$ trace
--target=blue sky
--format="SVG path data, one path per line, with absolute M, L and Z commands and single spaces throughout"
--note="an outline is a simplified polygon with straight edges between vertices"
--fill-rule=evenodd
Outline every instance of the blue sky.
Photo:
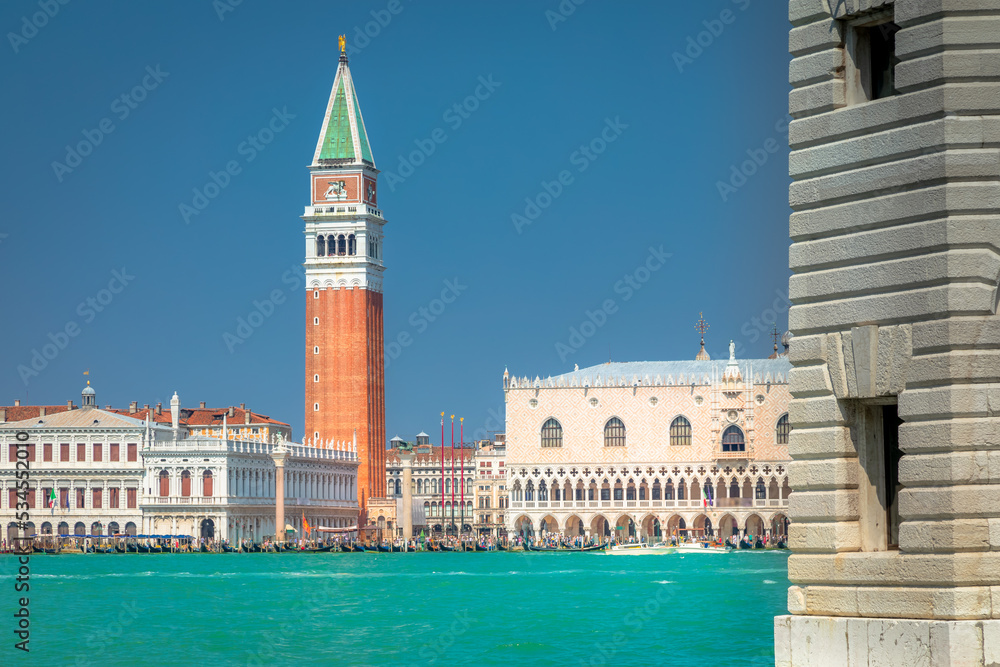
M 175 390 L 187 406 L 241 404 L 292 424 L 297 438 L 302 434 L 304 383 L 304 291 L 296 275 L 304 254 L 302 211 L 308 200 L 308 170 L 337 63 L 336 35 L 347 33 L 351 67 L 381 180 L 380 203 L 386 219 L 385 330 L 387 349 L 387 435 L 435 432 L 440 411 L 466 417 L 468 436 L 503 427 L 502 372 L 542 377 L 605 362 L 693 358 L 699 346 L 694 322 L 705 312 L 709 353 L 721 358 L 734 338 L 741 357 L 768 356 L 770 321 L 787 326 L 787 8 L 781 2 L 722 0 L 688 3 L 549 0 L 462 3 L 401 0 L 346 3 L 309 2 L 58 3 L 11 1 L 0 8 L 2 30 L 4 196 L 0 221 L 0 265 L 5 287 L 0 404 L 78 402 L 88 367 L 100 404 L 167 403 Z M 224 339 L 259 307 L 252 333 L 236 345 Z M 207 195 L 197 215 L 181 216 L 181 204 L 194 205 L 197 191 Z M 220 176 L 232 160 L 239 173 Z

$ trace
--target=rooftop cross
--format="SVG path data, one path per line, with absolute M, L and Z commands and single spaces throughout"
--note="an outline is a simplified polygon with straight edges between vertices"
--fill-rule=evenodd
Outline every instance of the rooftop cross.
M 704 345 L 704 335 L 708 328 L 711 326 L 704 320 L 702 311 L 699 314 L 699 319 L 695 325 L 695 329 L 700 332 L 701 336 L 701 344 Z
M 775 353 L 778 351 L 778 342 L 781 336 L 778 332 L 776 327 L 776 323 L 772 323 L 772 332 L 769 334 L 773 341 L 773 349 Z

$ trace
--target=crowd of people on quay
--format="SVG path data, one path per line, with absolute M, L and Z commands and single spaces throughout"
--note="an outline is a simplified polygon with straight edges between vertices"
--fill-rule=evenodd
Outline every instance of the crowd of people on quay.
M 279 543 L 268 537 L 259 542 L 246 538 L 231 542 L 227 539 L 217 540 L 184 536 L 133 536 L 125 535 L 103 536 L 36 536 L 33 541 L 0 541 L 0 553 L 181 553 L 338 552 L 502 551 L 545 550 L 587 550 L 614 543 L 633 544 L 647 541 L 635 536 L 619 539 L 608 536 L 565 536 L 560 533 L 547 532 L 539 535 L 516 534 L 508 538 L 486 535 L 420 535 L 409 540 L 371 537 L 360 539 L 352 535 L 340 535 L 318 539 L 294 538 Z M 761 535 L 734 535 L 722 541 L 720 537 L 680 533 L 669 536 L 653 536 L 648 543 L 676 546 L 680 543 L 706 543 L 738 549 L 787 549 L 787 541 L 784 535 L 773 537 L 766 532 Z

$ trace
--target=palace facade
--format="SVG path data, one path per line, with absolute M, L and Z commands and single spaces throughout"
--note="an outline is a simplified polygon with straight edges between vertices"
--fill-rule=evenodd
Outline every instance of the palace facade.
M 506 463 L 510 505 L 505 521 L 510 534 L 560 533 L 567 536 L 658 538 L 684 528 L 727 537 L 738 533 L 786 535 L 788 496 L 788 359 L 782 354 L 769 359 L 737 360 L 732 352 L 728 361 L 711 361 L 703 348 L 695 361 L 608 363 L 544 379 L 512 376 L 505 370 L 503 381 L 506 403 Z
M 285 516 L 301 537 L 303 516 L 311 526 L 348 527 L 356 524 L 358 517 L 357 488 L 358 459 L 354 443 L 331 443 L 323 448 L 283 442 L 281 422 L 266 442 L 259 433 L 242 438 L 246 423 L 209 435 L 191 435 L 191 428 L 182 424 L 183 411 L 176 393 L 172 400 L 168 424 L 156 420 L 152 409 L 132 416 L 97 408 L 95 392 L 89 385 L 84 389 L 82 407 L 70 405 L 53 414 L 41 406 L 13 406 L 17 412 L 35 413 L 30 418 L 0 423 L 0 519 L 7 527 L 7 538 L 35 534 L 93 535 L 138 534 L 181 535 L 235 541 L 245 538 L 257 541 L 275 534 L 275 465 L 271 454 L 280 443 L 289 452 L 285 464 Z M 29 519 L 18 531 L 17 502 L 27 503 Z M 28 470 L 26 488 L 20 487 L 17 472 L 19 455 Z M 230 413 L 221 410 L 224 421 Z M 54 490 L 55 502 L 48 506 Z

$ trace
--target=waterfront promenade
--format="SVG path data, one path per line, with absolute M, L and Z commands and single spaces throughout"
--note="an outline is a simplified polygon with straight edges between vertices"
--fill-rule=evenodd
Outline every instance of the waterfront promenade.
M 32 558 L 32 664 L 92 665 L 181 660 L 195 664 L 507 664 L 513 661 L 532 664 L 773 664 L 771 618 L 785 608 L 786 553 L 755 551 L 716 556 L 668 555 L 622 559 L 602 554 L 462 553 L 374 554 L 184 554 L 169 556 L 88 555 Z M 15 558 L 0 555 L 0 576 L 11 573 Z M 370 622 L 357 622 L 362 613 Z

